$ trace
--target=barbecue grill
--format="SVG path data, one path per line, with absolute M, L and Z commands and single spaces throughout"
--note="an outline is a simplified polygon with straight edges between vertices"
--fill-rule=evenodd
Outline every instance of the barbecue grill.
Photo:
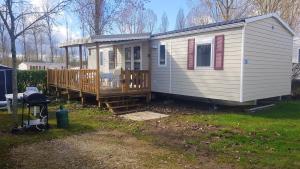
M 37 130 L 42 130 L 47 129 L 49 128 L 48 119 L 48 105 L 50 102 L 47 97 L 43 94 L 32 91 L 27 91 L 25 92 L 24 93 L 23 99 L 22 118 L 22 127 L 29 128 L 35 127 Z M 30 119 L 31 115 L 31 108 L 34 107 L 38 107 L 40 112 L 36 113 L 35 118 L 34 120 Z M 26 106 L 28 110 L 27 118 L 28 119 L 24 121 L 24 110 Z

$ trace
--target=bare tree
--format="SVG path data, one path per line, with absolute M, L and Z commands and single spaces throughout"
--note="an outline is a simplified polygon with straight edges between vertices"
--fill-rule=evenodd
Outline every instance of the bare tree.
M 44 61 L 44 54 L 43 47 L 45 42 L 44 41 L 44 31 L 43 26 L 41 29 L 40 27 L 40 32 L 39 32 L 37 40 L 38 40 L 40 55 L 40 60 L 43 61 Z
M 39 59 L 38 43 L 38 29 L 31 29 L 34 40 L 34 44 L 35 50 L 36 61 L 40 60 Z
M 183 9 L 181 8 L 180 8 L 177 14 L 176 22 L 176 26 L 175 29 L 179 30 L 185 28 L 186 20 Z
M 144 12 L 146 13 L 145 20 L 147 21 L 146 26 L 146 31 L 152 33 L 154 31 L 157 21 L 157 16 L 154 12 L 153 10 L 149 9 L 148 9 Z
M 202 12 L 197 10 L 199 9 L 196 8 L 192 8 L 194 9 L 191 9 L 187 16 L 186 21 L 186 25 L 189 27 L 193 26 L 202 25 L 208 24 L 212 22 L 212 18 L 209 16 L 205 14 L 201 13 Z
M 51 57 L 50 61 L 53 62 L 54 62 L 54 51 L 53 34 L 53 30 L 54 20 L 51 15 L 47 15 L 45 18 L 46 33 L 48 38 L 50 50 L 50 57 Z M 53 1 L 46 0 L 43 7 L 43 11 L 46 13 L 48 13 L 53 7 L 51 6 L 51 2 Z
M 137 33 L 152 32 L 154 29 L 157 19 L 157 17 L 153 11 L 149 9 L 145 9 L 141 6 L 137 6 L 131 5 L 129 4 L 126 9 L 125 9 L 116 17 L 116 21 L 115 22 L 120 33 Z
M 17 126 L 18 121 L 17 114 L 17 97 L 18 93 L 17 86 L 17 71 L 16 73 L 17 66 L 16 39 L 20 36 L 25 32 L 33 28 L 38 23 L 43 20 L 48 16 L 58 12 L 66 5 L 67 1 L 62 1 L 56 2 L 54 6 L 47 12 L 39 11 L 32 11 L 32 5 L 26 1 L 26 7 L 20 8 L 20 4 L 18 1 L 10 0 L 5 0 L 0 4 L 1 8 L 0 12 L 0 16 L 9 34 L 10 40 L 11 51 L 12 59 L 12 65 L 13 69 L 12 74 L 12 80 L 13 102 L 12 111 L 14 121 L 14 125 Z M 24 27 L 20 27 L 20 23 L 22 23 L 22 18 L 27 18 L 28 21 Z
M 115 20 L 119 18 L 118 17 L 124 10 L 128 9 L 128 6 L 133 6 L 135 10 L 136 8 L 143 7 L 146 2 L 148 2 L 148 0 L 74 0 L 74 6 L 75 10 L 74 11 L 82 20 L 85 24 L 87 26 L 86 30 L 89 30 L 90 35 L 99 34 L 103 34 L 109 32 L 113 29 L 113 25 Z
M 275 13 L 279 14 L 281 18 L 287 22 L 294 30 L 299 31 L 300 17 L 300 1 L 298 0 L 275 0 L 271 1 L 261 0 L 251 0 L 251 1 L 254 6 L 255 10 L 258 14 L 262 14 Z
M 4 64 L 8 64 L 5 61 L 7 60 L 9 53 L 8 54 L 9 48 L 9 46 L 7 42 L 8 41 L 7 32 L 5 26 L 3 22 L 0 22 L 0 36 L 1 48 L 1 52 L 0 63 Z
M 161 21 L 160 28 L 159 29 L 161 33 L 167 32 L 168 30 L 169 25 L 169 21 L 166 13 L 164 12 L 162 16 Z
M 215 21 L 221 21 L 225 20 L 225 21 L 233 19 L 240 18 L 244 16 L 248 15 L 249 10 L 251 10 L 250 7 L 251 7 L 250 2 L 249 0 L 201 0 L 201 2 L 207 8 L 210 15 L 214 20 Z

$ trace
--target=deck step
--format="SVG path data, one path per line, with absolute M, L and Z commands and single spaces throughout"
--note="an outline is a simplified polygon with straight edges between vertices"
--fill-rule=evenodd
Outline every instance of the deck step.
M 133 112 L 139 111 L 143 104 L 143 101 L 145 101 L 145 99 L 134 97 L 113 97 L 111 98 L 107 98 L 107 99 L 102 102 L 104 102 L 106 106 L 109 110 L 110 111 L 116 115 L 125 114 Z
M 121 103 L 132 102 L 139 101 L 137 100 L 139 99 L 133 99 L 129 100 L 119 100 L 111 101 L 107 101 L 108 105 L 109 104 Z
M 139 104 L 128 104 L 130 105 L 125 105 L 119 106 L 109 107 L 113 109 L 128 108 L 137 107 L 141 105 Z

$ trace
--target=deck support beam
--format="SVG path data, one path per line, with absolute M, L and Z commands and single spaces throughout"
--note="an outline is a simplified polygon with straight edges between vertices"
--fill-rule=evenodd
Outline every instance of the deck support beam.
M 69 61 L 69 56 L 68 47 L 65 47 L 65 63 L 66 69 L 68 69 Z
M 79 96 L 80 94 L 81 101 L 82 107 L 84 103 L 84 100 L 82 90 L 82 76 L 81 72 L 82 74 L 81 70 L 79 73 L 79 79 L 80 91 Z M 80 71 L 82 68 L 83 68 L 82 59 L 82 45 L 79 45 L 79 52 L 80 64 Z
M 80 69 L 84 68 L 83 67 L 82 58 L 82 45 L 79 45 L 79 53 L 80 65 Z

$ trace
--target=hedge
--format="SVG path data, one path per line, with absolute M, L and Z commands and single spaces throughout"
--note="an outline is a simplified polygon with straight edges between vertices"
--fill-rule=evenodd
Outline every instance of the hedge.
M 44 92 L 47 90 L 47 71 L 45 70 L 21 70 L 23 71 L 19 70 L 17 72 L 17 80 L 18 92 L 24 92 L 26 89 L 26 87 L 32 86 L 36 87 Z

